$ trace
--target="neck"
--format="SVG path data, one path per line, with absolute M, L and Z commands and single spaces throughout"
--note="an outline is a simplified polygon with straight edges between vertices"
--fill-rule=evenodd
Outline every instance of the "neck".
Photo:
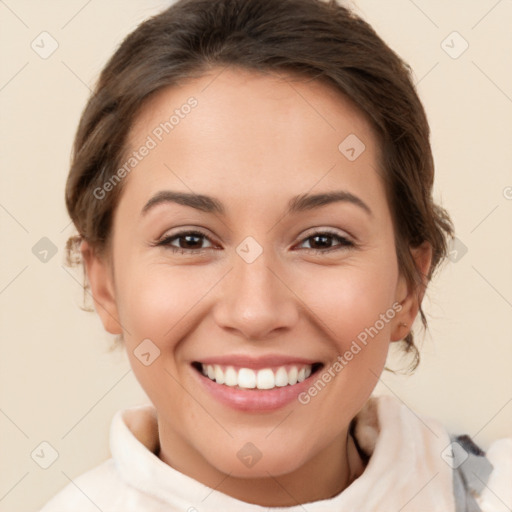
M 352 438 L 346 430 L 332 443 L 326 447 L 313 458 L 297 469 L 287 474 L 273 475 L 268 471 L 268 476 L 257 478 L 238 478 L 224 473 L 218 470 L 182 440 L 179 440 L 175 433 L 167 432 L 164 425 L 159 425 L 160 445 L 159 458 L 173 468 L 211 488 L 242 501 L 268 507 L 284 507 L 332 498 L 349 486 L 364 471 L 364 464 L 360 458 Z

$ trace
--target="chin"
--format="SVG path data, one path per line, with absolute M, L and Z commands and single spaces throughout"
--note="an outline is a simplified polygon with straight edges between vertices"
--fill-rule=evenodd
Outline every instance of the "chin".
M 276 447 L 268 446 L 268 445 L 260 450 L 254 444 L 246 443 L 240 449 L 237 445 L 237 450 L 233 452 L 229 449 L 223 450 L 224 455 L 214 461 L 208 460 L 217 470 L 234 478 L 242 478 L 246 479 L 255 478 L 267 478 L 270 476 L 278 476 L 291 473 L 299 469 L 306 461 L 304 454 L 304 450 L 299 450 L 289 445 L 280 450 Z M 232 456 L 226 456 L 227 453 L 232 453 Z

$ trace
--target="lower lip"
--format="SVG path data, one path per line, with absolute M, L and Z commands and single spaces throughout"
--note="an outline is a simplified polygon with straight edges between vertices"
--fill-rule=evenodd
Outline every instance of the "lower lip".
M 318 372 L 316 372 L 303 381 L 294 385 L 289 385 L 282 387 L 278 387 L 268 390 L 251 389 L 247 390 L 234 387 L 230 387 L 222 384 L 218 384 L 200 373 L 196 369 L 192 369 L 203 386 L 212 396 L 220 402 L 234 409 L 249 412 L 258 412 L 273 411 L 284 407 L 292 402 L 297 400 L 298 395 L 303 392 L 310 386 L 310 378 Z

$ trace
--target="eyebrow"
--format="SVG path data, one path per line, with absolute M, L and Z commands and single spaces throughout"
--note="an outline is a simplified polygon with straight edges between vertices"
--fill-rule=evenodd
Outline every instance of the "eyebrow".
M 145 215 L 150 210 L 158 205 L 168 203 L 174 203 L 193 208 L 208 213 L 224 215 L 225 209 L 221 202 L 212 197 L 200 194 L 180 192 L 165 190 L 157 193 L 146 203 L 141 212 L 141 215 Z M 366 212 L 369 216 L 373 216 L 373 213 L 369 207 L 362 199 L 347 191 L 333 191 L 333 192 L 314 194 L 303 194 L 293 198 L 289 201 L 286 215 L 292 214 L 314 209 L 337 202 L 345 202 L 357 206 Z

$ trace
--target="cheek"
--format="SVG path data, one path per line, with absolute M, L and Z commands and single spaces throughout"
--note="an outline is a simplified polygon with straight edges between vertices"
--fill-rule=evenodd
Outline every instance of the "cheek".
M 343 267 L 319 269 L 302 282 L 302 296 L 312 313 L 312 317 L 318 318 L 317 324 L 329 338 L 334 350 L 331 362 L 321 370 L 308 389 L 299 398 L 299 403 L 326 428 L 325 437 L 336 435 L 341 425 L 346 425 L 371 394 L 383 369 L 388 352 L 392 320 L 397 313 L 393 306 L 397 274 L 392 257 L 388 260 L 376 258 L 373 264 L 357 265 L 347 265 Z
M 187 406 L 183 391 L 178 383 L 180 379 L 180 341 L 191 331 L 195 308 L 207 289 L 206 285 L 210 280 L 204 273 L 190 267 L 172 267 L 168 264 L 153 264 L 145 265 L 139 262 L 138 266 L 134 265 L 130 267 L 126 264 L 121 275 L 121 267 L 119 271 L 120 285 L 118 291 L 120 299 L 119 310 L 124 329 L 125 347 L 133 370 L 139 383 L 153 402 L 161 410 L 168 408 L 186 415 L 192 414 L 194 410 Z M 147 352 L 150 354 L 146 362 L 138 357 Z
M 300 285 L 301 295 L 309 308 L 318 318 L 330 335 L 338 340 L 338 351 L 344 350 L 347 343 L 356 338 L 362 332 L 374 325 L 379 319 L 381 314 L 385 314 L 392 306 L 394 300 L 397 276 L 393 265 L 387 265 L 382 262 L 376 264 L 363 266 L 349 265 L 337 268 L 332 267 L 320 268 L 304 277 Z M 383 335 L 389 331 L 390 324 L 386 323 L 383 329 L 379 321 L 378 325 Z
M 124 276 L 119 271 L 120 285 L 118 292 L 120 299 L 118 303 L 121 320 L 129 333 L 127 337 L 132 339 L 131 343 L 138 343 L 145 338 L 151 339 L 162 349 L 172 348 L 186 334 L 190 321 L 194 315 L 195 309 L 204 297 L 205 293 L 213 286 L 218 279 L 216 273 L 206 267 L 192 266 L 172 266 L 167 263 L 153 263 L 146 265 L 140 262 L 136 265 L 124 266 Z
M 125 282 L 124 289 L 120 290 L 122 300 L 120 313 L 124 320 L 127 330 L 136 337 L 150 338 L 158 343 L 166 329 L 171 329 L 173 317 L 177 313 L 176 306 L 180 304 L 177 286 L 170 286 L 170 282 L 162 272 L 156 272 L 146 269 L 144 273 L 130 272 L 130 280 Z

